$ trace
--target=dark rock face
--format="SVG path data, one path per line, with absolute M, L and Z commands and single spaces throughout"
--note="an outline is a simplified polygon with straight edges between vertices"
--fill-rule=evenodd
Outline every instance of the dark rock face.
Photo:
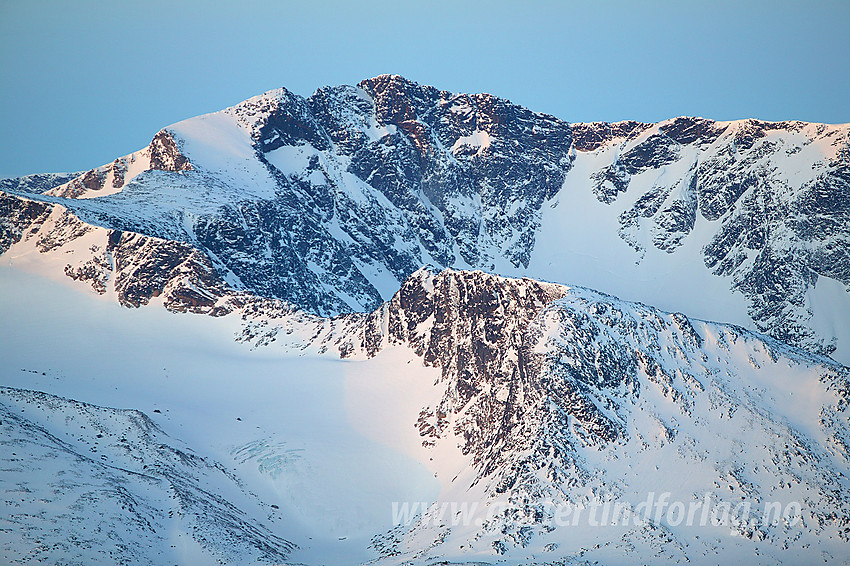
M 153 298 L 161 297 L 165 307 L 175 312 L 194 312 L 219 316 L 245 305 L 252 298 L 234 292 L 226 287 L 206 255 L 185 243 L 144 236 L 137 233 L 104 229 L 104 237 L 85 249 L 86 255 L 76 263 L 65 264 L 64 271 L 69 278 L 88 283 L 99 295 L 107 292 L 109 285 L 113 285 L 118 301 L 125 307 L 138 307 L 148 304 Z M 34 246 L 43 253 L 76 248 L 78 240 L 96 230 L 92 225 L 83 222 L 67 209 L 0 193 L 0 252 L 23 240 L 34 239 Z
M 35 231 L 50 213 L 51 207 L 44 203 L 18 198 L 0 192 L 0 253 L 3 253 L 13 245 L 20 241 L 26 231 Z
M 516 231 L 522 235 L 501 251 L 515 266 L 527 266 L 534 241 L 533 228 L 539 225 L 538 212 L 543 201 L 553 196 L 560 188 L 570 166 L 569 151 L 573 138 L 568 124 L 549 116 L 532 112 L 491 95 L 458 95 L 419 85 L 396 76 L 381 76 L 358 84 L 373 100 L 377 124 L 394 127 L 395 133 L 370 142 L 356 132 L 335 128 L 335 137 L 352 141 L 352 172 L 379 190 L 401 210 L 432 258 L 444 265 L 451 265 L 460 259 L 475 267 L 488 268 L 493 263 L 485 248 L 512 240 Z M 472 214 L 457 205 L 464 202 L 476 203 L 491 214 Z M 326 109 L 327 91 L 314 95 Z M 434 207 L 440 212 L 443 227 L 430 211 Z M 457 247 L 460 258 L 453 258 L 452 245 Z M 357 92 L 348 91 L 349 98 L 357 98 Z M 513 206 L 517 209 L 511 214 L 504 213 Z M 349 108 L 358 108 L 353 100 Z
M 600 202 L 610 204 L 617 198 L 618 194 L 626 191 L 632 175 L 637 174 L 649 169 L 657 169 L 676 161 L 679 156 L 677 143 L 663 133 L 651 135 L 639 144 L 618 156 L 614 163 L 593 175 L 594 184 L 593 190 Z
M 850 236 L 847 229 L 850 224 L 850 161 L 845 154 L 843 162 L 837 164 L 832 172 L 822 175 L 805 185 L 803 190 L 790 209 L 796 214 L 789 226 L 795 236 L 813 248 L 807 262 L 810 268 L 820 275 L 840 281 L 846 285 L 850 285 Z
M 580 312 L 552 305 L 569 292 L 566 287 L 529 280 L 507 279 L 479 272 L 457 272 L 448 270 L 435 274 L 423 268 L 406 281 L 392 300 L 370 315 L 355 318 L 338 347 L 343 356 L 360 350 L 372 357 L 389 344 L 408 344 L 429 365 L 440 367 L 447 394 L 438 405 L 422 409 L 417 425 L 426 447 L 451 433 L 461 436 L 463 454 L 471 454 L 483 477 L 502 469 L 501 490 L 508 490 L 528 463 L 509 463 L 509 455 L 532 448 L 549 419 L 557 419 L 562 430 L 567 419 L 586 432 L 588 443 L 608 443 L 623 435 L 617 422 L 600 410 L 592 392 L 598 388 L 618 388 L 629 383 L 638 365 L 633 352 L 623 347 L 609 347 L 602 338 L 610 332 Z M 542 355 L 534 350 L 544 335 L 541 321 L 553 317 L 572 338 L 572 345 L 565 343 L 558 352 Z M 571 458 L 565 451 L 556 455 L 561 459 Z
M 226 290 L 205 255 L 187 245 L 177 242 L 159 240 L 131 233 L 120 233 L 112 231 L 110 235 L 106 253 L 110 255 L 116 272 L 115 287 L 119 300 L 123 306 L 138 307 L 145 304 L 155 297 L 162 297 L 169 310 L 199 312 L 215 315 L 230 312 L 227 307 L 215 308 L 217 301 L 226 294 Z
M 717 274 L 730 276 L 736 289 L 748 299 L 750 316 L 760 330 L 793 344 L 802 345 L 816 352 L 828 354 L 835 350 L 834 339 L 819 337 L 807 325 L 812 312 L 807 305 L 807 291 L 816 285 L 818 277 L 828 277 L 848 285 L 850 269 L 849 244 L 850 209 L 848 205 L 850 192 L 850 168 L 845 160 L 830 164 L 824 171 L 795 190 L 774 178 L 771 170 L 757 169 L 755 173 L 740 176 L 737 181 L 718 193 L 723 206 L 711 214 L 722 214 L 722 226 L 704 251 L 705 264 Z M 734 162 L 729 169 L 734 176 L 736 166 Z M 735 203 L 735 209 L 731 209 L 730 201 Z
M 652 125 L 633 121 L 624 121 L 615 123 L 598 122 L 590 123 L 577 123 L 571 125 L 574 139 L 574 146 L 578 151 L 589 152 L 594 151 L 606 145 L 619 138 L 626 140 L 632 139 Z
M 149 147 L 150 153 L 150 169 L 166 171 L 182 171 L 191 170 L 192 167 L 185 155 L 181 153 L 178 143 L 174 138 L 173 134 L 167 130 L 162 130 L 155 135 Z
M 656 232 L 652 243 L 657 247 L 671 254 L 681 244 L 684 237 L 688 235 L 693 228 L 696 220 L 698 203 L 696 191 L 696 183 L 697 179 L 691 170 L 690 179 L 686 178 L 679 181 L 676 185 L 684 185 L 684 189 L 680 191 L 680 196 L 674 199 L 662 210 L 655 217 Z
M 658 169 L 677 160 L 679 156 L 678 144 L 665 134 L 660 133 L 651 135 L 639 144 L 624 153 L 620 158 L 623 167 L 629 175 L 634 175 L 648 169 Z
M 227 267 L 247 289 L 260 296 L 280 297 L 315 312 L 347 312 L 363 304 L 377 307 L 382 297 L 356 267 L 346 249 L 330 236 L 321 223 L 322 209 L 299 210 L 303 202 L 281 201 L 246 202 L 222 208 L 219 214 L 199 218 L 194 229 L 197 241 Z M 337 295 L 316 292 L 324 286 L 335 287 L 357 301 L 350 305 Z M 393 260 L 394 251 L 385 246 L 369 250 L 372 254 L 385 252 L 387 260 Z M 311 269 L 311 265 L 320 265 L 325 269 Z M 400 262 L 407 258 L 395 258 Z
M 671 122 L 661 127 L 661 131 L 668 137 L 680 145 L 688 145 L 696 143 L 701 146 L 713 143 L 726 129 L 726 127 L 718 125 L 713 121 L 694 117 L 680 117 L 675 119 Z

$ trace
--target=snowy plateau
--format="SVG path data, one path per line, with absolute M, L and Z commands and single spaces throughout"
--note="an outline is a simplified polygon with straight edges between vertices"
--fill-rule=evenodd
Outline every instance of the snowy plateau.
M 160 130 L 147 147 L 90 171 L 0 179 L 0 562 L 6 564 L 603 565 L 626 564 L 850 564 L 850 125 L 677 118 L 658 123 L 569 123 L 488 94 L 456 94 L 385 74 L 352 86 L 324 87 L 305 99 L 282 88 Z

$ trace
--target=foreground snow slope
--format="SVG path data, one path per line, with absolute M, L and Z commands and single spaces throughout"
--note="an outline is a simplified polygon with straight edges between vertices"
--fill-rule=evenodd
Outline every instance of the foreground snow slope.
M 0 421 L 2 425 L 3 497 L 4 510 L 2 544 L 4 559 L 17 564 L 74 562 L 143 564 L 184 563 L 244 563 L 285 561 L 294 545 L 272 533 L 264 520 L 271 508 L 256 501 L 222 465 L 197 456 L 188 448 L 170 438 L 150 418 L 137 410 L 104 408 L 29 390 L 0 387 Z
M 0 416 L 3 467 L 0 479 L 0 556 L 25 564 L 75 560 L 138 564 L 272 563 L 359 564 L 375 555 L 366 548 L 374 533 L 391 527 L 391 501 L 409 498 L 434 499 L 437 490 L 432 471 L 420 462 L 414 425 L 395 427 L 397 421 L 415 422 L 420 396 L 396 402 L 408 392 L 430 387 L 435 370 L 404 362 L 415 356 L 400 350 L 389 372 L 378 359 L 359 371 L 360 363 L 282 349 L 254 351 L 233 339 L 240 330 L 240 319 L 174 315 L 158 306 L 133 310 L 63 284 L 2 267 L 0 271 L 0 385 L 9 389 L 0 390 L 0 407 L 13 416 Z M 363 414 L 374 414 L 391 401 L 394 408 L 385 415 L 393 423 L 379 436 L 378 419 L 365 424 Z
M 283 300 L 318 315 L 371 310 L 390 297 L 407 276 L 424 264 L 486 271 L 588 286 L 667 309 L 744 325 L 805 348 L 850 363 L 850 153 L 849 126 L 750 120 L 720 122 L 685 116 L 651 125 L 635 122 L 574 124 L 520 107 L 493 95 L 451 93 L 386 74 L 352 86 L 324 87 L 306 99 L 279 88 L 224 110 L 180 122 L 158 132 L 147 148 L 44 192 L 45 179 L 4 183 L 7 204 L 0 204 L 1 250 L 40 219 L 24 222 L 19 213 L 26 205 L 12 194 L 63 206 L 90 225 L 174 241 L 191 248 L 231 287 Z

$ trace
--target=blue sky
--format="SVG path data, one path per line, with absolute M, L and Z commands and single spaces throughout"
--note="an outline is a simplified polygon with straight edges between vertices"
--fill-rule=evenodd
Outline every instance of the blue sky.
M 220 109 L 280 85 L 306 96 L 323 84 L 351 84 L 380 73 L 395 73 L 451 91 L 489 92 L 569 121 L 638 119 L 656 121 L 682 114 L 719 119 L 755 117 L 770 120 L 796 119 L 836 123 L 850 122 L 850 2 L 726 1 L 560 2 L 418 2 L 402 1 L 346 2 L 245 0 L 240 2 L 0 0 L 0 120 L 0 177 L 39 172 L 85 170 L 144 147 L 161 127 L 192 116 Z

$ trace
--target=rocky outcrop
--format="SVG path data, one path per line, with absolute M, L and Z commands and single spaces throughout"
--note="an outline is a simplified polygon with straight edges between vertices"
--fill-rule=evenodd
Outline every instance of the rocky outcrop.
M 17 191 L 41 194 L 55 187 L 65 184 L 81 175 L 78 171 L 77 173 L 49 173 L 28 175 L 19 177 L 0 179 L 0 191 Z
M 165 129 L 157 133 L 149 146 L 150 158 L 150 169 L 174 172 L 192 170 L 192 166 L 187 157 L 181 152 L 179 142 L 175 140 L 174 135 L 169 130 Z
M 565 505 L 592 507 L 617 499 L 632 512 L 646 495 L 640 489 L 673 489 L 673 496 L 689 502 L 717 490 L 715 504 L 733 493 L 736 505 L 741 499 L 791 501 L 801 489 L 810 495 L 804 511 L 806 524 L 836 545 L 846 545 L 850 498 L 841 494 L 847 479 L 835 470 L 850 467 L 850 451 L 843 422 L 848 416 L 849 369 L 735 327 L 694 321 L 679 313 L 666 313 L 589 290 L 471 272 L 422 270 L 407 280 L 393 299 L 370 315 L 349 315 L 338 322 L 334 342 L 343 356 L 376 356 L 389 347 L 408 347 L 442 374 L 435 387 L 443 393 L 439 403 L 423 407 L 415 424 L 425 447 L 446 455 L 446 444 L 456 444 L 475 472 L 441 468 L 441 473 L 458 474 L 450 481 L 449 493 L 481 493 L 478 528 L 463 523 L 454 534 L 450 515 L 439 515 L 440 501 L 411 525 L 376 539 L 376 547 L 388 556 L 461 556 L 465 547 L 484 547 L 501 554 L 518 547 L 543 548 L 549 540 L 567 541 L 559 551 L 568 557 L 593 552 L 566 535 L 558 539 L 553 509 Z M 766 402 L 761 380 L 790 370 L 802 372 L 813 395 L 822 400 L 818 430 L 800 429 L 783 415 L 785 403 Z M 723 524 L 741 536 L 773 547 L 801 537 L 800 530 L 754 518 Z M 607 533 L 595 533 L 596 550 L 628 542 L 639 547 L 658 534 L 642 532 L 640 523 L 627 523 L 607 541 Z M 691 477 L 646 476 L 649 462 L 663 469 L 691 470 Z M 685 543 L 691 535 L 664 526 L 667 544 Z M 787 382 L 777 380 L 771 395 L 784 396 Z M 682 552 L 696 562 L 702 550 Z
M 0 192 L 0 253 L 4 253 L 13 245 L 20 241 L 26 232 L 32 232 L 36 231 L 49 213 L 51 207 L 44 203 L 21 199 Z
M 5 251 L 14 245 L 33 246 L 38 252 L 55 256 L 61 261 L 67 258 L 63 273 L 71 278 L 88 284 L 100 295 L 113 290 L 119 303 L 127 307 L 146 306 L 153 298 L 159 298 L 164 306 L 172 311 L 202 313 L 217 316 L 226 314 L 254 299 L 248 295 L 236 293 L 223 282 L 205 254 L 186 244 L 127 232 L 97 228 L 83 222 L 63 206 L 42 203 L 0 194 L 0 210 L 7 210 L 0 232 L 0 250 Z

